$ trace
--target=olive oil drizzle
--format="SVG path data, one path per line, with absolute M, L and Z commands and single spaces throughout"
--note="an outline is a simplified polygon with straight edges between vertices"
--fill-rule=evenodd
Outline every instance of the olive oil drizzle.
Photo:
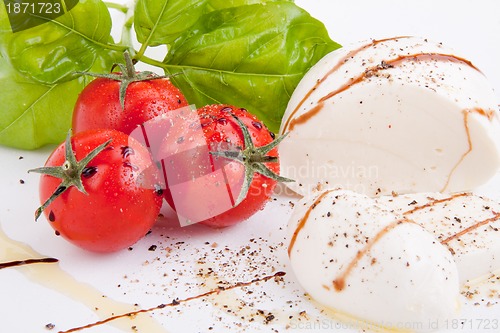
M 265 282 L 269 280 L 279 278 L 285 275 L 287 273 L 281 271 L 271 275 L 254 279 L 248 282 L 238 282 L 232 285 L 226 287 L 214 289 L 204 293 L 194 296 L 188 297 L 184 299 L 178 300 L 176 299 L 169 303 L 163 304 L 158 305 L 150 308 L 142 309 L 109 317 L 103 320 L 99 321 L 83 326 L 77 327 L 64 331 L 59 331 L 59 333 L 71 333 L 101 325 L 121 318 L 132 318 L 139 314 L 144 313 L 148 313 L 154 311 L 163 309 L 167 307 L 174 307 L 184 303 L 214 295 L 221 293 L 221 292 L 233 289 L 245 287 L 260 282 Z

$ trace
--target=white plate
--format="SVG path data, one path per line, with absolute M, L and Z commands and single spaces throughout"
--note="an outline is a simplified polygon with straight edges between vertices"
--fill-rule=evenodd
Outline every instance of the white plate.
M 38 204 L 38 175 L 25 173 L 29 169 L 42 165 L 51 151 L 50 147 L 34 151 L 22 151 L 0 147 L 2 170 L 0 174 L 0 226 L 6 237 L 0 236 L 0 259 L 17 255 L 20 260 L 35 255 L 59 258 L 59 264 L 41 264 L 0 270 L 0 331 L 12 333 L 58 332 L 89 324 L 111 316 L 136 310 L 150 308 L 195 296 L 222 286 L 226 287 L 283 271 L 287 273 L 283 278 L 225 291 L 208 297 L 194 300 L 96 326 L 82 332 L 179 332 L 222 332 L 226 331 L 299 332 L 304 331 L 339 332 L 358 332 L 309 300 L 295 280 L 290 270 L 286 252 L 285 227 L 291 211 L 291 203 L 298 199 L 279 194 L 263 210 L 244 223 L 225 230 L 214 230 L 201 226 L 178 228 L 168 217 L 168 208 L 163 210 L 166 215 L 147 236 L 128 250 L 108 255 L 97 255 L 82 251 L 56 236 L 44 218 L 35 223 L 32 215 Z M 491 80 L 500 99 L 500 67 L 497 62 L 500 51 L 500 3 L 495 0 L 476 1 L 473 7 L 469 1 L 430 1 L 406 2 L 393 0 L 363 1 L 303 0 L 296 2 L 325 23 L 333 39 L 343 44 L 365 39 L 402 35 L 418 35 L 442 42 L 456 49 L 457 53 L 472 60 Z M 448 322 L 449 331 L 464 332 L 494 332 L 493 324 L 500 319 L 500 300 L 480 295 L 470 300 L 463 298 L 463 306 L 457 320 Z M 500 182 L 498 177 L 479 191 L 500 200 Z M 413 325 L 433 326 L 428 323 L 399 323 L 409 328 Z M 17 247 L 18 254 L 7 253 L 5 249 Z

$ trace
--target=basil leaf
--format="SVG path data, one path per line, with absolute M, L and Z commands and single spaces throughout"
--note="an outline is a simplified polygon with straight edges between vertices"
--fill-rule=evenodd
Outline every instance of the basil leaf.
M 208 6 L 209 10 L 218 10 L 226 8 L 235 7 L 245 5 L 257 4 L 262 3 L 277 1 L 285 1 L 294 2 L 294 0 L 269 0 L 265 1 L 261 0 L 210 0 Z
M 207 0 L 139 0 L 136 5 L 134 16 L 134 26 L 137 36 L 137 40 L 145 46 L 157 46 L 163 44 L 169 44 L 173 41 L 187 29 L 197 22 L 199 18 L 204 12 Z
M 53 20 L 38 17 L 38 19 L 46 19 L 45 23 L 31 28 L 13 33 L 8 24 L 8 17 L 4 6 L 0 6 L 0 50 L 3 56 L 8 59 L 13 67 L 22 74 L 40 83 L 49 84 L 71 80 L 75 78 L 75 71 L 88 71 L 98 59 L 98 52 L 103 49 L 121 49 L 112 44 L 111 29 L 111 19 L 108 9 L 101 0 L 80 0 L 78 4 L 69 11 Z
M 122 46 L 111 44 L 110 30 L 111 24 L 109 12 L 101 0 L 82 0 L 68 12 L 53 20 L 13 33 L 4 6 L 0 6 L 0 84 L 3 88 L 0 92 L 0 102 L 2 109 L 0 116 L 0 144 L 17 148 L 32 149 L 48 144 L 55 144 L 63 141 L 70 127 L 73 108 L 80 92 L 90 82 L 91 77 L 77 75 L 74 71 L 88 71 L 99 72 L 108 71 L 121 55 Z
M 306 11 L 290 2 L 279 1 L 221 9 L 203 15 L 191 29 L 183 34 L 172 44 L 165 60 L 165 71 L 170 74 L 182 73 L 172 78 L 173 82 L 182 90 L 188 100 L 198 106 L 216 103 L 224 103 L 246 108 L 258 117 L 273 131 L 278 131 L 281 120 L 291 94 L 307 70 L 325 55 L 340 46 L 329 38 L 327 31 L 323 24 L 309 15 Z
M 19 74 L 4 58 L 0 58 L 0 86 L 4 88 L 0 90 L 0 101 L 2 108 L 0 115 L 0 144 L 17 148 L 28 149 L 34 149 L 47 144 L 57 144 L 63 141 L 71 125 L 73 107 L 82 89 L 90 82 L 91 78 L 83 76 L 73 80 L 57 84 L 47 85 L 36 82 Z M 107 66 L 107 62 L 96 62 L 92 69 L 99 71 L 104 70 L 103 65 Z
M 146 46 L 156 46 L 164 44 L 168 45 L 172 42 L 188 29 L 193 26 L 204 13 L 225 8 L 233 7 L 252 4 L 270 2 L 279 0 L 269 0 L 265 1 L 261 0 L 139 0 L 136 5 L 134 15 L 134 26 L 138 41 Z M 292 2 L 294 0 L 284 0 Z

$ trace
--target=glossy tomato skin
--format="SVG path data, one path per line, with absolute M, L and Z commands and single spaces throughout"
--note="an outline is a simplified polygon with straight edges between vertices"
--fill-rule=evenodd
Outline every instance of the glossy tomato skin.
M 72 122 L 72 128 L 74 133 L 92 129 L 114 129 L 129 134 L 139 125 L 162 114 L 188 105 L 184 96 L 177 87 L 173 85 L 169 79 L 155 79 L 130 83 L 127 88 L 125 98 L 125 109 L 121 106 L 119 98 L 120 81 L 104 78 L 97 78 L 87 85 L 79 96 L 74 108 Z
M 196 170 L 198 165 L 203 169 L 217 169 L 216 163 L 207 164 L 206 159 L 207 152 L 202 149 L 193 154 L 188 158 L 178 158 L 183 161 L 176 161 L 178 171 L 172 173 L 178 176 L 178 180 L 169 175 L 168 180 L 169 186 L 183 182 L 183 186 L 178 190 L 174 187 L 168 188 L 165 192 L 165 199 L 177 213 L 181 212 L 194 222 L 198 222 L 212 227 L 219 228 L 230 226 L 247 219 L 258 211 L 262 209 L 269 200 L 275 188 L 277 182 L 256 172 L 247 195 L 240 204 L 214 216 L 205 219 L 200 222 L 200 209 L 207 209 L 201 204 L 209 199 L 217 205 L 227 205 L 227 199 L 217 192 L 210 190 L 211 181 L 218 181 L 205 176 L 202 181 L 198 175 L 190 175 L 182 174 L 183 170 Z M 179 151 L 194 151 L 196 146 L 207 146 L 212 150 L 218 147 L 233 149 L 237 147 L 244 147 L 244 141 L 242 131 L 231 114 L 235 115 L 247 126 L 256 147 L 263 146 L 273 141 L 274 135 L 253 115 L 244 109 L 226 105 L 209 105 L 194 111 L 198 113 L 199 122 L 180 122 L 171 128 L 160 149 L 160 157 L 165 157 L 162 164 L 167 167 L 171 165 L 169 156 L 177 156 Z M 237 162 L 224 161 L 226 182 L 232 184 L 233 192 L 231 201 L 237 197 L 244 175 L 244 166 Z M 279 175 L 279 163 L 266 163 L 267 168 Z M 273 149 L 267 155 L 278 157 L 277 149 Z
M 125 134 L 112 130 L 91 130 L 75 134 L 71 140 L 77 160 L 80 160 L 96 147 L 110 139 L 111 143 L 90 162 L 82 176 L 82 181 L 88 195 L 81 192 L 75 187 L 70 187 L 51 203 L 44 211 L 46 218 L 59 235 L 81 248 L 96 252 L 111 252 L 126 248 L 138 241 L 151 229 L 159 213 L 163 197 L 153 186 L 142 186 L 138 180 L 141 173 L 146 174 L 150 183 L 158 179 L 158 170 L 151 168 L 153 162 L 146 148 Z M 60 179 L 47 175 L 42 175 L 40 181 L 40 202 L 45 202 L 61 183 Z M 64 142 L 52 153 L 46 162 L 45 166 L 60 166 L 65 162 Z

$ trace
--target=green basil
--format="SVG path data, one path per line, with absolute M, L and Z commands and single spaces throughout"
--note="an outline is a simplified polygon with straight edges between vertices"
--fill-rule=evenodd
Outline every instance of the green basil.
M 2 104 L 2 111 L 0 115 L 0 144 L 12 147 L 26 149 L 34 149 L 47 144 L 56 144 L 63 141 L 71 125 L 72 110 L 80 92 L 92 80 L 86 76 L 81 76 L 76 79 L 56 84 L 44 85 L 25 77 L 19 73 L 4 59 L 0 57 L 0 86 L 4 89 L 0 89 L 0 100 Z M 106 62 L 97 62 L 92 69 L 100 72 L 104 70 L 103 65 L 108 66 Z
M 17 148 L 32 149 L 48 144 L 55 144 L 63 141 L 71 124 L 72 111 L 77 98 L 82 89 L 90 82 L 90 78 L 75 74 L 75 71 L 92 71 L 99 72 L 108 71 L 122 54 L 113 50 L 122 48 L 111 44 L 110 34 L 111 24 L 109 12 L 100 0 L 82 0 L 72 10 L 52 21 L 13 33 L 10 28 L 9 22 L 4 6 L 0 5 L 0 87 L 0 101 L 2 108 L 0 115 L 0 144 Z
M 122 32 L 122 40 L 116 44 L 110 35 L 112 24 L 108 9 L 102 0 L 73 0 L 60 0 L 66 11 L 60 16 L 32 16 L 28 22 L 18 21 L 13 33 L 5 5 L 0 4 L 0 84 L 4 88 L 0 93 L 1 112 L 0 117 L 0 144 L 20 148 L 30 149 L 63 141 L 71 122 L 72 111 L 78 95 L 90 80 L 77 72 L 107 72 L 120 58 L 123 51 L 130 50 L 137 60 L 161 68 L 168 74 L 178 74 L 172 79 L 191 103 L 200 107 L 207 104 L 224 103 L 246 108 L 260 118 L 273 131 L 277 131 L 290 96 L 305 72 L 322 57 L 340 46 L 331 40 L 323 24 L 289 0 L 138 0 L 134 9 L 115 4 L 110 6 L 128 14 Z M 163 61 L 151 59 L 144 55 L 148 46 L 167 45 L 168 51 Z M 135 27 L 136 39 L 142 44 L 139 51 L 133 50 L 132 21 Z
M 253 4 L 263 3 L 276 1 L 280 1 L 280 0 L 269 0 L 265 1 L 259 0 L 210 0 L 208 4 L 209 11 L 210 10 L 217 10 L 227 8 Z M 294 0 L 282 0 L 281 1 L 285 1 L 294 2 Z
M 215 103 L 224 103 L 246 108 L 260 119 L 273 131 L 277 131 L 291 94 L 307 70 L 326 54 L 340 46 L 331 40 L 324 25 L 292 2 L 277 1 L 264 4 L 255 4 L 221 9 L 202 15 L 195 25 L 183 34 L 172 44 L 165 60 L 165 70 L 171 74 L 179 74 L 172 79 L 185 95 L 188 100 L 198 106 Z
M 5 28 L 4 22 L 8 20 L 5 8 L 0 6 L 0 19 L 3 23 L 0 32 L 0 49 L 3 56 L 9 59 L 15 69 L 26 76 L 41 83 L 50 84 L 74 79 L 77 71 L 88 71 L 97 60 L 100 51 L 112 44 L 111 31 L 111 19 L 107 8 L 101 0 L 82 0 L 68 12 L 57 18 L 35 27 L 14 33 Z
M 207 0 L 139 0 L 136 5 L 134 20 L 134 25 L 138 41 L 144 45 L 151 46 L 157 46 L 163 44 L 169 44 L 173 41 L 188 28 L 195 24 L 204 11 Z
M 265 1 L 259 0 L 138 0 L 135 10 L 134 25 L 138 41 L 144 45 L 141 46 L 156 46 L 164 44 L 168 45 L 196 23 L 204 13 L 225 8 L 234 7 L 252 4 L 270 2 L 278 0 L 269 0 Z M 293 2 L 293 0 L 287 1 Z

